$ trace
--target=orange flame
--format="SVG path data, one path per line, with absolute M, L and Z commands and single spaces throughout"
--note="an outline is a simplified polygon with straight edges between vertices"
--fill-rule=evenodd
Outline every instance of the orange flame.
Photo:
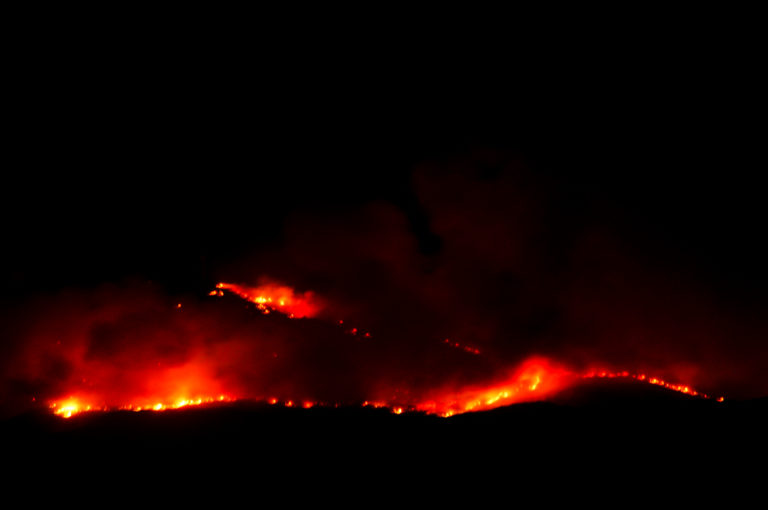
M 229 291 L 238 296 L 253 303 L 266 314 L 273 310 L 279 311 L 291 318 L 307 318 L 314 317 L 321 308 L 312 292 L 307 291 L 302 294 L 295 293 L 291 287 L 275 284 L 268 284 L 255 287 L 251 287 L 228 283 L 218 283 L 216 287 L 219 291 L 212 291 L 211 295 L 223 296 L 223 290 Z
M 576 383 L 581 379 L 605 378 L 609 379 L 620 378 L 636 380 L 695 397 L 710 399 L 709 395 L 695 390 L 687 385 L 669 383 L 661 379 L 640 374 L 632 374 L 626 371 L 618 372 L 602 371 L 577 374 L 544 358 L 534 357 L 524 362 L 508 377 L 491 385 L 456 388 L 446 388 L 434 392 L 429 398 L 409 404 L 393 400 L 388 402 L 380 400 L 363 402 L 362 407 L 386 408 L 397 415 L 414 411 L 446 417 L 464 413 L 492 409 L 518 403 L 545 400 L 560 391 Z M 120 410 L 143 411 L 161 411 L 221 402 L 232 402 L 239 399 L 228 395 L 221 394 L 215 397 L 178 398 L 170 400 L 145 398 L 117 406 L 109 406 L 93 397 L 83 396 L 73 396 L 51 402 L 50 407 L 54 414 L 66 418 L 85 412 Z M 264 400 L 272 406 L 281 403 L 285 407 L 295 407 L 294 399 L 280 400 L 275 396 Z M 330 404 L 304 400 L 301 405 L 305 410 L 316 406 L 330 406 Z M 715 401 L 723 403 L 724 397 L 720 396 Z
M 502 381 L 490 385 L 455 389 L 449 389 L 438 392 L 435 396 L 415 406 L 416 410 L 432 413 L 447 417 L 466 412 L 492 409 L 498 407 L 528 401 L 541 400 L 562 389 L 574 379 L 572 373 L 544 358 L 534 357 L 522 363 L 518 369 Z
M 213 397 L 181 398 L 174 401 L 159 401 L 152 403 L 152 400 L 145 399 L 115 407 L 110 407 L 103 403 L 97 404 L 95 398 L 86 396 L 75 397 L 71 396 L 65 399 L 52 402 L 49 406 L 55 414 L 64 418 L 69 418 L 77 414 L 87 412 L 120 410 L 127 411 L 162 411 L 190 406 L 196 406 L 221 402 L 231 402 L 237 399 L 224 395 Z
M 660 378 L 654 377 L 649 377 L 645 374 L 641 373 L 637 374 L 631 374 L 626 371 L 619 372 L 603 371 L 597 372 L 593 371 L 582 375 L 582 379 L 601 378 L 631 378 L 640 381 L 646 382 L 650 384 L 663 387 L 670 390 L 706 399 L 711 399 L 710 395 L 698 391 L 687 385 L 670 383 Z M 724 401 L 724 397 L 720 397 L 716 399 L 719 403 Z
M 618 378 L 631 379 L 699 398 L 712 398 L 688 385 L 671 383 L 657 377 L 651 377 L 643 373 L 617 372 L 602 370 L 579 374 L 543 357 L 531 357 L 503 378 L 486 385 L 458 387 L 453 386 L 438 388 L 424 395 L 401 400 L 396 397 L 366 401 L 361 405 L 388 409 L 395 414 L 416 411 L 446 417 L 468 412 L 486 410 L 522 402 L 544 400 L 583 379 L 600 378 Z M 210 371 L 205 359 L 196 359 L 176 367 L 158 367 L 151 376 L 143 380 L 143 387 L 132 393 L 130 388 L 119 390 L 119 395 L 99 393 L 98 388 L 90 388 L 91 392 L 74 392 L 68 396 L 50 402 L 50 410 L 65 419 L 84 412 L 120 410 L 143 411 L 162 411 L 219 402 L 231 402 L 239 399 L 262 400 L 272 405 L 280 403 L 286 407 L 300 406 L 307 409 L 317 406 L 333 405 L 338 408 L 339 403 L 330 404 L 298 398 L 256 397 L 249 395 L 235 396 L 231 389 L 221 387 L 221 383 Z M 212 295 L 222 296 L 225 290 L 253 303 L 264 313 L 277 311 L 291 318 L 315 317 L 321 308 L 312 292 L 297 293 L 290 287 L 273 284 L 251 287 L 219 282 Z M 478 349 L 445 338 L 444 343 L 473 355 L 481 354 Z M 360 331 L 353 327 L 348 333 L 356 337 Z M 344 320 L 338 320 L 339 326 L 344 326 Z M 370 338 L 370 333 L 364 333 L 364 338 Z M 722 402 L 725 398 L 719 397 L 717 401 Z M 175 308 L 182 308 L 178 302 Z

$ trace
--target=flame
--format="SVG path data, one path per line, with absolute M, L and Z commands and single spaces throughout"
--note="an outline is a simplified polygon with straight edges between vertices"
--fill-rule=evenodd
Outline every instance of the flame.
M 64 418 L 69 418 L 76 414 L 86 411 L 109 410 L 105 407 L 100 407 L 89 403 L 85 403 L 81 398 L 70 397 L 64 400 L 50 403 L 50 407 L 55 414 Z
M 94 403 L 98 401 L 93 397 L 84 396 L 76 397 L 71 396 L 65 399 L 51 402 L 49 406 L 53 413 L 64 418 L 68 418 L 81 413 L 100 411 L 133 411 L 137 412 L 144 411 L 163 411 L 191 406 L 199 406 L 207 404 L 226 402 L 232 402 L 238 399 L 224 395 L 219 395 L 215 397 L 211 396 L 191 398 L 181 398 L 174 401 L 160 401 L 153 403 L 147 400 L 137 400 L 136 402 L 112 407 L 102 403 Z
M 163 411 L 243 399 L 288 407 L 340 406 L 341 402 L 328 403 L 309 400 L 298 395 L 260 396 L 245 394 L 240 389 L 228 388 L 218 377 L 208 358 L 189 359 L 180 366 L 164 367 L 159 364 L 139 380 L 140 388 L 123 388 L 112 383 L 113 374 L 98 367 L 81 379 L 83 391 L 71 391 L 67 396 L 49 401 L 49 407 L 55 415 L 65 418 L 88 412 L 121 410 L 138 411 Z M 592 370 L 582 374 L 548 358 L 531 357 L 499 379 L 483 385 L 445 386 L 417 395 L 381 397 L 362 402 L 362 407 L 386 408 L 398 415 L 410 412 L 418 412 L 448 417 L 463 413 L 492 409 L 517 403 L 544 400 L 581 380 L 596 378 L 615 378 L 630 379 L 660 387 L 694 397 L 709 399 L 709 395 L 693 389 L 690 385 L 671 383 L 659 377 L 626 371 Z M 211 295 L 222 296 L 225 290 L 255 304 L 262 313 L 277 312 L 291 318 L 315 318 L 321 307 L 311 292 L 298 293 L 284 285 L 270 284 L 254 287 L 219 282 Z M 444 344 L 473 355 L 479 355 L 481 350 L 446 338 Z M 363 333 L 356 327 L 344 331 L 352 336 L 370 338 L 370 332 Z M 341 328 L 348 328 L 343 320 L 334 320 Z M 722 402 L 725 398 L 719 397 L 715 401 Z M 175 308 L 181 308 L 182 304 L 177 302 Z M 278 355 L 273 352 L 271 357 L 276 359 Z
M 223 282 L 216 285 L 217 290 L 211 292 L 211 295 L 222 296 L 225 290 L 255 304 L 264 314 L 268 314 L 272 311 L 278 311 L 292 318 L 310 318 L 316 316 L 321 307 L 312 292 L 308 291 L 301 294 L 295 292 L 291 287 L 277 284 L 268 284 L 255 287 L 251 287 Z
M 667 389 L 689 395 L 708 399 L 713 398 L 709 395 L 698 391 L 687 385 L 670 383 L 660 378 L 654 377 L 650 377 L 642 373 L 631 373 L 627 371 L 618 372 L 604 371 L 592 371 L 582 375 L 582 379 L 601 378 L 630 378 L 650 384 L 663 387 Z M 724 397 L 719 397 L 716 399 L 719 403 L 724 401 Z
M 648 376 L 644 374 L 634 374 L 627 371 L 616 372 L 606 371 L 591 371 L 580 375 L 545 358 L 533 357 L 522 363 L 518 369 L 505 380 L 492 385 L 444 391 L 437 397 L 415 405 L 412 409 L 446 417 L 473 411 L 487 410 L 516 403 L 545 400 L 560 391 L 577 383 L 580 379 L 603 378 L 619 378 L 630 379 L 662 387 L 669 390 L 704 399 L 712 399 L 710 395 L 693 389 L 689 385 L 669 383 L 660 378 Z M 722 403 L 725 399 L 721 396 L 715 400 Z
M 415 406 L 416 410 L 447 417 L 466 412 L 492 409 L 497 407 L 534 400 L 541 400 L 560 390 L 573 381 L 573 373 L 545 358 L 533 357 L 524 362 L 512 373 L 504 379 L 491 385 L 454 389 L 447 389 L 437 392 L 435 396 Z
M 599 378 L 613 379 L 618 378 L 631 379 L 703 399 L 712 399 L 710 395 L 695 390 L 687 385 L 669 383 L 659 378 L 630 372 L 592 371 L 580 375 L 543 357 L 535 357 L 527 360 L 506 378 L 494 384 L 461 388 L 444 388 L 434 392 L 430 398 L 412 403 L 380 400 L 362 402 L 362 407 L 385 408 L 398 415 L 408 412 L 419 412 L 447 417 L 469 412 L 487 410 L 518 403 L 544 400 L 581 380 Z M 214 397 L 210 396 L 156 401 L 146 398 L 118 406 L 109 406 L 88 396 L 69 397 L 51 402 L 49 406 L 56 415 L 66 418 L 86 412 L 122 410 L 139 411 L 158 411 L 223 402 L 233 402 L 241 399 L 223 394 Z M 270 405 L 281 405 L 290 408 L 296 405 L 293 399 L 280 400 L 276 396 L 263 400 Z M 316 406 L 331 407 L 331 404 L 303 399 L 300 406 L 307 410 Z M 714 400 L 721 403 L 725 400 L 722 396 Z M 338 407 L 340 403 L 334 403 L 332 407 Z M 256 401 L 260 399 L 245 399 Z

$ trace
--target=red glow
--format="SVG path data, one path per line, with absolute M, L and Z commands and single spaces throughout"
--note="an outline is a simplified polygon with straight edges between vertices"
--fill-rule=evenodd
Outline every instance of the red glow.
M 320 401 L 306 398 L 312 393 L 302 392 L 300 388 L 265 392 L 266 396 L 254 394 L 252 390 L 243 386 L 234 387 L 223 374 L 227 374 L 227 363 L 237 363 L 251 346 L 236 342 L 222 343 L 215 349 L 209 346 L 179 363 L 165 364 L 163 357 L 151 358 L 151 363 L 140 365 L 134 372 L 121 366 L 119 356 L 106 362 L 90 359 L 82 352 L 76 350 L 68 355 L 78 369 L 75 387 L 65 388 L 60 397 L 49 401 L 50 410 L 65 419 L 84 412 L 123 410 L 140 411 L 158 411 L 244 399 L 289 407 L 340 406 L 350 403 Z M 502 376 L 483 384 L 445 385 L 435 388 L 400 392 L 387 389 L 383 399 L 380 394 L 370 395 L 361 405 L 388 409 L 396 415 L 415 411 L 447 417 L 467 412 L 485 410 L 522 402 L 545 400 L 585 379 L 597 378 L 634 380 L 691 396 L 709 399 L 709 395 L 696 390 L 687 384 L 671 383 L 659 377 L 627 371 L 594 370 L 582 373 L 553 360 L 541 357 L 531 357 Z M 289 287 L 280 285 L 263 285 L 255 288 L 220 282 L 211 294 L 221 296 L 225 290 L 253 303 L 264 313 L 275 311 L 289 317 L 315 317 L 321 306 L 311 292 L 297 293 Z M 473 355 L 480 355 L 479 349 L 445 338 L 446 345 Z M 349 335 L 371 337 L 357 328 L 346 329 L 343 319 L 337 322 Z M 264 347 L 263 358 L 277 364 L 278 353 Z M 174 317 L 186 317 L 186 307 L 184 314 L 174 312 Z M 61 341 L 56 340 L 53 344 L 61 349 Z M 181 303 L 176 303 L 174 308 L 181 309 Z
M 601 371 L 579 375 L 544 358 L 536 357 L 524 362 L 506 378 L 490 385 L 453 388 L 446 388 L 433 392 L 425 399 L 412 402 L 386 401 L 364 401 L 362 407 L 387 408 L 398 415 L 408 411 L 415 411 L 447 417 L 467 412 L 487 410 L 517 403 L 544 400 L 584 379 L 603 378 L 612 379 L 617 378 L 634 379 L 692 396 L 707 399 L 712 398 L 685 385 L 669 383 L 658 378 L 649 378 L 643 374 L 631 374 L 626 371 L 619 372 Z M 50 407 L 56 415 L 66 418 L 85 412 L 120 410 L 143 411 L 159 411 L 220 402 L 231 402 L 238 399 L 224 394 L 213 397 L 178 398 L 142 397 L 120 405 L 109 405 L 103 400 L 91 395 L 71 396 L 51 402 Z M 306 409 L 328 405 L 304 399 L 300 406 Z M 283 400 L 282 405 L 289 408 L 295 406 L 294 400 Z M 281 401 L 272 396 L 265 401 L 274 406 Z M 715 400 L 722 403 L 725 397 L 719 397 Z
M 557 392 L 573 382 L 572 373 L 544 358 L 536 357 L 524 362 L 506 378 L 490 385 L 445 389 L 435 393 L 432 397 L 416 405 L 416 410 L 437 414 L 445 417 L 466 412 L 484 410 L 526 401 L 541 400 Z
M 215 397 L 208 396 L 187 399 L 183 398 L 173 401 L 159 401 L 155 402 L 145 399 L 115 407 L 111 407 L 99 402 L 94 397 L 84 396 L 72 396 L 65 399 L 53 401 L 49 406 L 55 414 L 64 418 L 69 418 L 77 414 L 85 412 L 122 410 L 127 411 L 165 411 L 171 409 L 178 409 L 189 406 L 196 406 L 221 402 L 231 402 L 237 399 L 222 395 Z
M 596 378 L 630 378 L 646 382 L 650 384 L 663 387 L 670 390 L 707 399 L 711 398 L 709 395 L 695 390 L 687 385 L 670 383 L 660 378 L 654 377 L 649 377 L 644 374 L 631 374 L 627 371 L 617 372 L 604 371 L 596 372 L 592 371 L 587 373 L 581 377 L 585 379 Z M 724 397 L 718 397 L 717 402 L 724 402 Z
M 84 378 L 85 383 L 81 385 L 67 397 L 51 402 L 50 407 L 60 416 L 69 417 L 80 412 L 102 410 L 131 410 L 135 411 L 176 409 L 192 405 L 198 405 L 216 402 L 228 402 L 236 400 L 235 396 L 224 391 L 221 385 L 210 372 L 203 367 L 201 362 L 192 362 L 176 367 L 158 367 L 147 373 L 141 385 L 137 385 L 133 388 L 125 388 L 110 384 L 109 375 L 92 367 L 88 378 Z

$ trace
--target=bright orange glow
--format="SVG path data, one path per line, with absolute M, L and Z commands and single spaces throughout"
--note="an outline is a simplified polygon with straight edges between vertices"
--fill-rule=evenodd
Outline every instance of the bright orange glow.
M 199 397 L 192 399 L 179 399 L 173 402 L 157 402 L 153 404 L 145 404 L 144 402 L 133 404 L 129 404 L 113 407 L 102 404 L 91 403 L 93 399 L 86 397 L 70 397 L 66 399 L 51 402 L 49 406 L 55 414 L 65 418 L 69 418 L 77 414 L 86 412 L 103 411 L 114 411 L 118 410 L 127 411 L 163 411 L 171 409 L 178 409 L 183 407 L 210 404 L 217 402 L 231 402 L 237 399 L 222 395 L 216 397 Z
M 447 417 L 466 412 L 484 410 L 527 401 L 542 400 L 565 387 L 573 381 L 572 373 L 546 359 L 535 357 L 526 361 L 507 377 L 496 383 L 485 386 L 453 389 L 449 388 L 436 392 L 427 400 L 416 405 L 415 410 Z
M 308 318 L 316 316 L 321 307 L 312 292 L 296 293 L 291 287 L 275 284 L 269 284 L 252 287 L 228 283 L 217 283 L 217 291 L 213 291 L 211 295 L 223 295 L 223 289 L 255 304 L 259 310 L 266 314 L 272 311 L 278 311 L 292 318 Z
M 427 399 L 410 404 L 378 400 L 362 402 L 362 407 L 387 408 L 393 413 L 399 415 L 409 411 L 416 411 L 448 417 L 467 412 L 486 410 L 517 403 L 544 400 L 581 379 L 602 378 L 626 378 L 648 383 L 695 397 L 710 399 L 709 395 L 693 390 L 690 386 L 672 384 L 657 378 L 649 378 L 644 374 L 632 374 L 626 371 L 620 372 L 599 371 L 578 375 L 543 358 L 530 358 L 507 378 L 497 383 L 482 387 L 448 388 L 435 392 Z M 221 394 L 215 397 L 179 398 L 167 401 L 152 401 L 148 399 L 138 399 L 133 403 L 117 406 L 108 406 L 86 396 L 70 397 L 51 402 L 50 407 L 54 414 L 66 418 L 85 412 L 120 410 L 145 411 L 163 411 L 220 402 L 231 402 L 238 399 Z M 327 405 L 305 399 L 300 405 L 305 409 Z M 282 406 L 291 408 L 295 405 L 293 400 L 284 400 Z M 279 403 L 278 398 L 272 397 L 266 400 L 271 406 Z M 715 400 L 722 403 L 725 397 L 719 397 Z M 331 405 L 338 407 L 338 403 Z
M 660 378 L 627 372 L 591 371 L 580 375 L 544 358 L 535 357 L 526 361 L 507 377 L 490 385 L 455 388 L 445 388 L 432 392 L 427 398 L 412 402 L 403 402 L 379 400 L 362 402 L 362 407 L 387 408 L 393 413 L 399 415 L 409 411 L 416 411 L 448 417 L 467 412 L 486 410 L 517 403 L 544 400 L 583 379 L 602 378 L 612 379 L 619 378 L 631 379 L 685 394 L 694 397 L 709 399 L 709 395 L 697 391 L 686 385 L 669 383 Z M 95 397 L 86 395 L 74 396 L 52 401 L 49 406 L 54 414 L 66 418 L 85 412 L 122 410 L 143 411 L 163 411 L 220 402 L 231 402 L 238 399 L 221 393 L 215 396 L 181 397 L 160 399 L 138 398 L 129 403 L 120 405 L 108 405 Z M 300 406 L 306 409 L 328 405 L 304 399 Z M 295 405 L 294 400 L 284 400 L 282 406 L 291 408 Z M 265 401 L 272 405 L 278 404 L 278 398 L 272 397 Z M 725 397 L 719 397 L 715 400 L 722 403 Z M 338 403 L 330 405 L 338 407 Z
M 101 410 L 107 410 L 106 408 L 102 408 L 73 397 L 60 401 L 51 403 L 50 407 L 55 414 L 64 418 L 69 418 L 72 416 L 81 412 Z

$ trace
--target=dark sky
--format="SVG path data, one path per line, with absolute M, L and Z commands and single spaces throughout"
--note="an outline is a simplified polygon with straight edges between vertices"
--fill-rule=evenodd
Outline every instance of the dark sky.
M 602 264 L 627 277 L 626 287 L 660 274 L 668 282 L 658 287 L 705 297 L 733 323 L 746 324 L 740 359 L 767 356 L 762 334 L 768 276 L 764 235 L 767 214 L 762 177 L 765 168 L 764 87 L 748 42 L 722 45 L 717 38 L 599 40 L 582 46 L 565 42 L 458 51 L 456 45 L 432 45 L 428 50 L 361 48 L 349 41 L 320 44 L 275 42 L 246 49 L 230 39 L 212 47 L 175 40 L 158 43 L 135 39 L 108 40 L 73 36 L 62 41 L 20 41 L 6 104 L 11 113 L 2 190 L 3 250 L 2 300 L 5 306 L 64 289 L 86 289 L 128 279 L 150 280 L 172 295 L 203 294 L 223 277 L 246 280 L 260 272 L 241 269 L 254 261 L 285 275 L 289 270 L 259 253 L 289 252 L 304 244 L 333 259 L 332 241 L 342 249 L 353 244 L 350 231 L 364 238 L 368 224 L 349 228 L 348 221 L 373 204 L 386 204 L 405 218 L 405 231 L 427 265 L 451 258 L 452 237 L 440 225 L 441 219 L 483 203 L 475 194 L 465 203 L 440 194 L 457 171 L 474 189 L 501 190 L 527 206 L 486 210 L 466 221 L 520 221 L 517 214 L 535 216 L 536 234 L 526 238 L 551 274 L 567 275 L 577 289 L 589 288 L 590 263 Z M 476 247 L 501 242 L 483 223 L 476 237 L 464 235 Z M 296 271 L 300 283 L 323 280 L 305 267 Z M 542 295 L 555 285 L 536 276 Z M 527 318 L 520 334 L 537 338 Z M 606 262 L 593 253 L 620 253 Z M 546 306 L 532 314 L 547 322 Z
M 425 163 L 454 161 L 472 151 L 501 150 L 547 180 L 562 198 L 559 213 L 612 224 L 634 241 L 685 258 L 722 283 L 758 292 L 767 280 L 761 231 L 766 215 L 761 179 L 765 161 L 760 120 L 766 108 L 751 60 L 737 55 L 690 55 L 681 63 L 660 47 L 643 56 L 603 55 L 590 62 L 565 62 L 546 72 L 504 70 L 501 62 L 424 70 L 410 62 L 404 66 L 339 59 L 329 62 L 306 54 L 303 61 L 252 62 L 249 66 L 235 58 L 174 58 L 172 63 L 148 51 L 115 51 L 91 46 L 76 55 L 48 45 L 27 56 L 23 72 L 14 76 L 16 94 L 5 96 L 13 113 L 3 192 L 7 292 L 143 275 L 183 288 L 203 284 L 213 265 L 250 247 L 278 238 L 282 220 L 294 210 L 326 210 L 383 199 L 405 210 L 425 250 L 438 249 L 409 180 L 414 168 Z

